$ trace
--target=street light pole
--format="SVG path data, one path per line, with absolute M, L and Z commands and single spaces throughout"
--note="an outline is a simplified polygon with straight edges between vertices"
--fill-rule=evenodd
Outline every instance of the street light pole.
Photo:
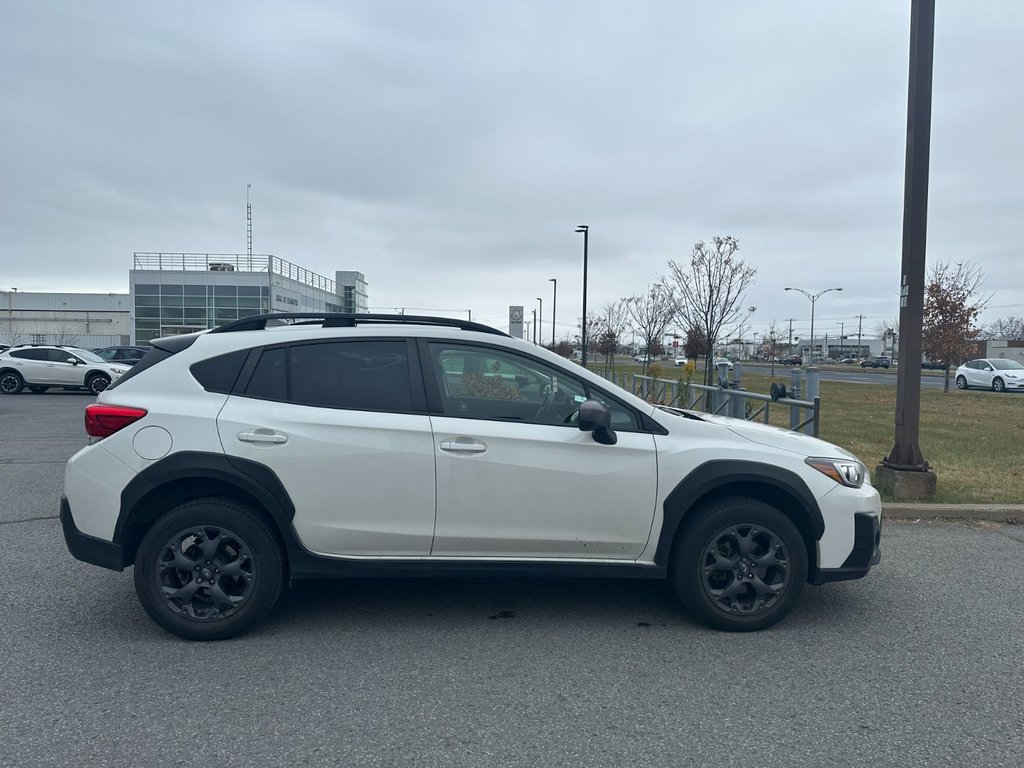
M 811 304 L 810 352 L 813 362 L 814 354 L 814 346 L 815 342 L 814 331 L 814 319 L 815 305 L 818 298 L 831 291 L 843 291 L 841 287 L 825 289 L 813 295 L 802 288 L 786 287 L 784 290 L 788 291 L 793 290 L 798 291 L 810 300 Z
M 582 348 L 581 361 L 584 368 L 587 364 L 587 284 L 588 262 L 588 251 L 589 229 L 589 225 L 579 225 L 574 231 L 583 234 L 583 279 L 582 310 L 583 311 L 581 337 Z
M 540 344 L 543 345 L 543 336 L 542 332 L 543 318 L 543 301 L 540 297 L 536 297 L 536 300 L 540 303 L 539 316 L 537 335 Z
M 556 340 L 555 336 L 556 332 L 557 286 L 557 278 L 550 278 L 549 281 L 553 283 L 552 317 L 552 350 L 554 350 L 556 344 Z
M 532 313 L 533 321 L 532 319 L 533 338 L 533 342 L 536 346 L 537 340 L 537 313 L 536 309 L 532 309 Z

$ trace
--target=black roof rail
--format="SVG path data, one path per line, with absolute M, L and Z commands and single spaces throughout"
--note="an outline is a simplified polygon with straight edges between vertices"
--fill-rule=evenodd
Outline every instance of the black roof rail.
M 396 314 L 348 313 L 298 313 L 287 312 L 256 315 L 229 322 L 210 331 L 210 333 L 221 333 L 241 331 L 264 330 L 270 321 L 302 321 L 290 324 L 314 325 L 320 323 L 324 328 L 337 327 L 355 327 L 361 325 L 390 324 L 403 324 L 458 328 L 464 330 L 506 336 L 504 332 L 486 325 L 469 321 L 439 317 Z

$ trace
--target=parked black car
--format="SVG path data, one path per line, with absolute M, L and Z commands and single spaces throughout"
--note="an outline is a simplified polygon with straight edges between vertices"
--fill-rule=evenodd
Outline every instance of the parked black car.
M 892 362 L 890 358 L 885 356 L 876 356 L 862 360 L 860 364 L 862 368 L 884 368 L 888 369 L 891 366 Z
M 116 362 L 123 365 L 132 366 L 142 359 L 149 350 L 145 347 L 123 346 L 112 346 L 91 350 L 96 354 L 105 360 L 111 362 Z
M 947 370 L 948 366 L 940 362 L 934 361 L 923 361 L 921 366 L 923 370 Z

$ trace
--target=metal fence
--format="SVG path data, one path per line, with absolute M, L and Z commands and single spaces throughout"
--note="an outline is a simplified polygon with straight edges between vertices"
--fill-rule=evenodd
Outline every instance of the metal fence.
M 817 437 L 819 433 L 820 413 L 820 370 L 814 367 L 806 369 L 806 383 L 802 369 L 796 368 L 790 371 L 790 383 L 780 397 L 743 390 L 741 384 L 742 369 L 738 363 L 734 365 L 733 378 L 729 380 L 727 366 L 723 364 L 718 369 L 718 385 L 710 386 L 691 382 L 681 379 L 673 380 L 633 374 L 604 375 L 610 380 L 639 397 L 650 402 L 673 407 L 769 423 L 772 410 L 788 409 L 789 430 L 800 431 Z

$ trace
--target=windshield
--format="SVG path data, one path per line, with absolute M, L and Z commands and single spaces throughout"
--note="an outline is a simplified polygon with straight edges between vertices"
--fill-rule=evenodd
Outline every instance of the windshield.
M 995 359 L 989 361 L 996 370 L 1019 370 L 1024 369 L 1024 365 L 1014 360 L 1004 359 Z
M 86 362 L 97 363 L 103 363 L 108 362 L 96 354 L 86 350 L 75 348 L 68 348 L 67 351 L 79 357 Z

